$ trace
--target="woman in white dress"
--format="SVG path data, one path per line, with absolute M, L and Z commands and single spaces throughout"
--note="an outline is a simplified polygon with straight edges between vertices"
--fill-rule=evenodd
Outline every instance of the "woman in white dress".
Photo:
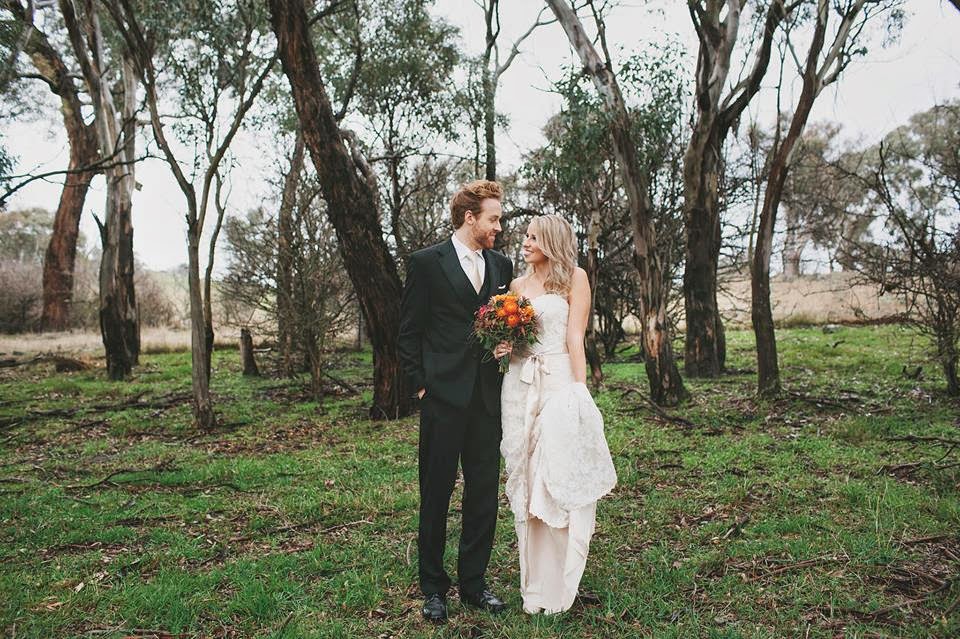
M 523 257 L 528 266 L 526 274 L 512 281 L 510 290 L 531 300 L 540 323 L 538 342 L 527 350 L 511 354 L 510 368 L 504 378 L 501 399 L 503 436 L 501 446 L 508 475 L 506 491 L 514 516 L 519 549 L 523 610 L 529 613 L 559 613 L 572 607 L 583 572 L 595 523 L 596 501 L 615 487 L 616 476 L 603 431 L 603 420 L 587 389 L 584 342 L 591 297 L 587 273 L 576 265 L 577 253 L 574 232 L 567 220 L 552 214 L 535 218 L 529 225 L 523 245 Z M 494 354 L 498 357 L 510 352 L 509 344 L 500 344 Z

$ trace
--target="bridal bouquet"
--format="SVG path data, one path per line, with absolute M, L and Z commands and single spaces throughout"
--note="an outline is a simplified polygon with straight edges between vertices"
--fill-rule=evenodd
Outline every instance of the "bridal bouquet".
M 523 345 L 531 345 L 537 341 L 538 327 L 533 306 L 528 298 L 509 293 L 494 296 L 476 311 L 472 336 L 487 350 L 492 352 L 500 342 L 510 342 L 515 347 Z M 508 371 L 510 355 L 499 358 L 499 369 L 502 374 Z

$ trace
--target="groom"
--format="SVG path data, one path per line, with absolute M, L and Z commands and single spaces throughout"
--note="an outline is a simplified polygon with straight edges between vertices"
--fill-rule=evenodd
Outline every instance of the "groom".
M 461 602 L 496 613 L 504 610 L 505 604 L 487 589 L 484 576 L 492 549 L 498 503 L 501 426 L 500 421 L 500 387 L 502 379 L 495 359 L 487 358 L 470 336 L 475 311 L 493 295 L 505 293 L 512 279 L 512 262 L 502 254 L 491 250 L 500 226 L 502 189 L 497 182 L 480 180 L 464 185 L 451 199 L 450 209 L 454 232 L 450 240 L 410 254 L 402 300 L 399 346 L 402 365 L 420 401 L 419 466 L 420 501 L 418 545 L 420 586 L 425 598 L 422 614 L 431 621 L 442 622 L 447 619 L 446 594 L 452 582 L 443 567 L 447 515 L 460 461 L 463 473 L 462 526 L 457 567 Z

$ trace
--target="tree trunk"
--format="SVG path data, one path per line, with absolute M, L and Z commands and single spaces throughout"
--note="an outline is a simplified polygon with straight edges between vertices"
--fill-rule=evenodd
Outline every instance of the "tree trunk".
M 104 169 L 107 189 L 104 221 L 99 225 L 103 249 L 99 274 L 99 318 L 109 377 L 115 380 L 124 379 L 138 362 L 140 344 L 139 321 L 134 286 L 133 231 L 131 217 L 135 151 L 136 78 L 132 60 L 126 56 L 114 61 L 115 68 L 111 69 L 105 54 L 104 39 L 95 5 L 89 2 L 82 16 L 82 26 L 72 2 L 61 0 L 60 7 L 73 51 L 79 63 L 95 114 L 95 131 L 101 159 L 109 159 L 112 165 Z M 118 115 L 110 80 L 113 73 L 118 73 L 121 88 L 121 107 Z
M 722 160 L 720 134 L 716 127 L 708 126 L 701 130 L 695 131 L 687 150 L 684 161 L 684 211 L 686 235 L 686 254 L 683 284 L 686 328 L 684 359 L 684 373 L 691 377 L 711 378 L 719 376 L 723 369 L 725 358 L 725 336 L 717 301 L 717 276 L 721 240 L 719 206 L 719 184 Z
M 759 224 L 756 250 L 751 277 L 752 302 L 751 317 L 756 339 L 758 370 L 758 392 L 761 396 L 770 397 L 778 395 L 781 389 L 775 333 L 770 300 L 770 265 L 776 219 L 793 150 L 801 136 L 816 98 L 824 86 L 818 69 L 819 55 L 823 48 L 828 17 L 830 8 L 826 0 L 819 0 L 815 29 L 803 72 L 803 86 L 788 131 L 779 145 L 774 146 Z M 859 8 L 844 19 L 851 18 Z
M 293 215 L 297 202 L 297 193 L 304 164 L 304 142 L 302 132 L 298 129 L 288 172 L 285 176 L 278 219 L 277 272 L 277 311 L 278 341 L 283 375 L 290 377 L 295 374 L 295 336 L 293 296 L 293 271 L 295 239 Z
M 958 378 L 958 357 L 955 355 L 943 362 L 943 368 L 947 384 L 947 394 L 951 397 L 960 397 L 960 378 Z
M 952 321 L 954 314 L 950 312 L 951 304 L 945 303 L 944 297 L 939 297 L 936 307 L 937 311 L 936 316 L 947 320 L 934 324 L 934 331 L 938 358 L 941 364 L 947 386 L 947 396 L 952 397 L 960 397 L 960 378 L 958 378 L 958 363 L 960 363 L 960 351 L 958 351 L 955 327 L 955 321 Z
M 776 210 L 772 200 L 775 195 L 768 184 L 760 219 L 751 278 L 752 303 L 751 312 L 752 323 L 755 335 L 758 367 L 758 392 L 761 396 L 770 397 L 778 395 L 781 390 L 775 332 L 770 301 L 770 278 L 769 269 Z M 771 168 L 771 181 L 784 172 L 785 167 L 775 160 Z
M 390 222 L 398 256 L 405 264 L 409 251 L 404 240 L 402 224 L 403 202 L 400 180 L 400 161 L 391 143 L 388 153 L 390 156 L 387 162 L 390 185 Z
M 646 367 L 652 400 L 659 405 L 676 405 L 688 396 L 674 359 L 666 310 L 669 288 L 657 249 L 656 233 L 651 214 L 647 177 L 640 169 L 635 145 L 631 137 L 629 116 L 613 72 L 600 58 L 587 36 L 579 19 L 565 0 L 548 0 L 549 5 L 564 29 L 572 46 L 577 52 L 586 71 L 590 74 L 610 116 L 610 127 L 615 155 L 626 192 L 633 230 L 634 262 L 639 274 L 642 335 L 647 354 Z
M 695 97 L 696 118 L 693 132 L 684 159 L 684 210 L 687 239 L 684 284 L 686 331 L 684 362 L 685 373 L 692 377 L 716 377 L 723 371 L 725 360 L 725 337 L 716 297 L 721 236 L 720 215 L 720 180 L 723 170 L 723 143 L 730 129 L 759 90 L 769 64 L 773 37 L 787 10 L 782 0 L 772 0 L 767 7 L 762 36 L 750 71 L 727 96 L 721 95 L 727 86 L 732 56 L 738 36 L 743 2 L 728 0 L 708 2 L 705 8 L 700 1 L 690 0 L 691 14 L 699 41 Z
M 207 342 L 205 328 L 199 260 L 200 229 L 196 221 L 197 217 L 195 212 L 188 215 L 188 288 L 191 331 L 191 370 L 193 397 L 193 413 L 196 426 L 202 429 L 209 429 L 216 425 L 209 388 L 209 371 L 205 365 L 209 357 L 206 346 Z
M 374 392 L 370 415 L 374 418 L 397 418 L 409 414 L 412 408 L 398 356 L 399 308 L 401 285 L 395 264 L 383 239 L 375 197 L 370 188 L 358 174 L 356 166 L 344 144 L 321 77 L 311 40 L 303 0 L 270 0 L 271 21 L 277 38 L 283 69 L 290 83 L 299 119 L 329 210 L 330 220 L 335 229 L 345 266 L 358 297 L 373 350 L 374 368 Z
M 75 263 L 80 220 L 89 186 L 96 173 L 94 170 L 68 174 L 60 197 L 48 246 L 45 253 L 42 284 L 43 290 L 43 305 L 40 328 L 45 331 L 63 331 L 70 326 L 71 308 L 73 295 Z M 68 169 L 74 170 L 95 162 L 97 158 L 95 144 L 92 155 L 83 155 L 71 141 L 70 146 L 70 158 Z
M 34 27 L 29 27 L 29 37 L 24 48 L 37 71 L 47 83 L 51 91 L 60 98 L 61 113 L 69 145 L 68 171 L 79 171 L 68 173 L 61 193 L 43 266 L 43 306 L 41 320 L 41 330 L 64 330 L 69 327 L 73 292 L 76 251 L 80 220 L 89 186 L 98 170 L 80 171 L 97 162 L 99 155 L 95 126 L 84 122 L 79 92 L 61 56 L 53 47 L 44 33 Z M 29 20 L 20 2 L 7 2 L 6 6 L 25 26 Z
M 483 114 L 485 157 L 485 180 L 496 181 L 496 152 L 495 135 L 497 70 L 491 68 L 492 59 L 500 29 L 499 20 L 499 0 L 486 0 L 483 5 L 485 17 L 485 47 L 482 59 L 483 68 L 482 75 Z
M 260 376 L 254 353 L 253 343 L 251 334 L 248 328 L 242 327 L 240 337 L 240 353 L 242 364 L 242 371 L 243 376 Z
M 324 396 L 323 375 L 324 359 L 322 355 L 322 350 L 316 336 L 315 332 L 311 329 L 305 329 L 303 337 L 303 347 L 306 366 L 310 376 L 310 388 L 313 401 L 317 402 L 321 402 Z
M 600 214 L 599 207 L 595 206 L 591 216 L 588 231 L 587 272 L 591 293 L 591 297 L 585 339 L 585 353 L 591 376 L 592 386 L 596 389 L 600 387 L 603 381 L 602 362 L 599 351 L 595 316 L 597 283 L 599 270 L 599 242 L 598 238 L 600 222 Z
M 484 117 L 485 163 L 485 179 L 495 182 L 497 173 L 497 165 L 495 136 L 496 110 L 495 102 L 496 98 L 496 81 L 488 66 L 485 66 L 483 75 Z
M 212 297 L 212 284 L 217 242 L 224 220 L 226 209 L 222 199 L 223 180 L 217 168 L 213 166 L 207 169 L 215 182 L 214 201 L 217 215 L 214 227 L 209 239 L 207 260 L 204 273 L 203 288 L 204 331 L 206 346 L 206 358 L 205 363 L 207 378 L 211 378 L 211 366 L 215 335 L 213 324 Z M 203 192 L 205 197 L 209 197 L 206 187 Z M 209 206 L 207 199 L 202 206 Z M 201 219 L 205 219 L 205 212 L 201 214 Z
M 106 218 L 101 228 L 103 251 L 99 275 L 100 323 L 102 338 L 105 347 L 108 375 L 115 380 L 126 378 L 138 361 L 140 346 L 139 319 L 134 286 L 134 267 L 132 214 L 132 195 L 135 183 L 132 162 L 135 156 L 135 129 L 136 85 L 132 62 L 124 58 L 122 67 L 123 95 L 122 121 L 118 127 L 103 126 L 101 134 L 101 146 L 116 144 L 118 139 L 121 146 L 118 156 L 130 164 L 108 169 L 105 173 L 107 179 Z M 115 117 L 110 107 L 102 109 L 102 116 Z M 120 137 L 110 137 L 116 129 L 120 131 Z M 107 101 L 112 99 L 108 91 L 102 97 Z
M 783 278 L 790 280 L 795 279 L 801 275 L 801 258 L 804 245 L 800 227 L 800 219 L 795 207 L 787 206 L 785 214 L 785 227 L 784 243 L 782 251 L 783 271 Z

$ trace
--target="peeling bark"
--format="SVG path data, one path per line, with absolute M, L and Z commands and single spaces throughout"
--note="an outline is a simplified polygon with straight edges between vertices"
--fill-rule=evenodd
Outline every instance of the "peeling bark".
M 118 114 L 110 84 L 112 74 L 107 60 L 103 35 L 95 5 L 88 3 L 83 14 L 77 12 L 71 0 L 60 0 L 60 7 L 74 53 L 79 63 L 96 116 L 94 121 L 97 142 L 101 157 L 115 157 L 119 162 L 103 170 L 108 184 L 103 222 L 99 222 L 102 250 L 99 278 L 99 316 L 102 340 L 105 348 L 108 376 L 113 380 L 125 379 L 138 362 L 140 346 L 139 316 L 135 298 L 132 211 L 132 193 L 134 188 L 136 81 L 132 60 L 125 55 L 118 61 L 121 104 Z

